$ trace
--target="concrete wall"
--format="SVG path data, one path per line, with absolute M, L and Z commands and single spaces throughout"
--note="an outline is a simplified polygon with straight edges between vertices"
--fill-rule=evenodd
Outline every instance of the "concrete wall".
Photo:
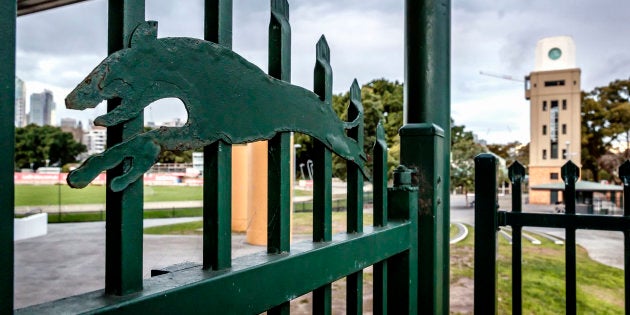
M 14 240 L 16 241 L 35 237 L 45 235 L 47 234 L 47 213 L 41 213 L 18 219 L 14 219 Z

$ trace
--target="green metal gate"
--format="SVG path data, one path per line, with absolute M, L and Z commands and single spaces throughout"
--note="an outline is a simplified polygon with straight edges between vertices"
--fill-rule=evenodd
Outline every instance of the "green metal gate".
M 630 308 L 630 277 L 628 271 L 630 267 L 630 197 L 630 161 L 626 161 L 618 170 L 624 186 L 624 216 L 594 215 L 576 214 L 576 193 L 575 184 L 579 178 L 579 168 L 569 160 L 561 169 L 561 175 L 565 185 L 564 191 L 565 213 L 522 213 L 522 193 L 521 188 L 525 175 L 525 168 L 517 161 L 509 167 L 509 177 L 512 183 L 512 211 L 498 210 L 497 189 L 497 158 L 490 154 L 481 154 L 475 158 L 475 263 L 474 277 L 475 281 L 474 302 L 475 314 L 497 314 L 497 232 L 500 226 L 511 226 L 513 235 L 512 240 L 512 314 L 522 314 L 522 227 L 534 227 L 559 228 L 565 230 L 566 306 L 566 314 L 576 314 L 576 230 L 581 229 L 619 231 L 624 233 L 625 307 L 626 313 Z
M 290 36 L 289 11 L 287 0 L 271 0 L 271 18 L 269 26 L 269 63 L 268 76 L 231 50 L 232 0 L 205 0 L 204 39 L 157 39 L 157 22 L 144 22 L 144 1 L 109 0 L 108 57 L 66 98 L 69 108 L 85 109 L 107 100 L 108 114 L 98 118 L 98 123 L 108 127 L 108 151 L 92 157 L 68 177 L 70 186 L 84 187 L 99 173 L 107 169 L 106 264 L 104 289 L 15 311 L 19 313 L 199 313 L 201 309 L 211 313 L 288 313 L 289 300 L 313 291 L 313 313 L 331 313 L 331 282 L 345 277 L 347 281 L 347 313 L 362 313 L 363 268 L 374 266 L 374 313 L 448 313 L 448 238 L 449 232 L 448 167 L 450 135 L 449 68 L 450 0 L 426 3 L 406 2 L 406 81 L 407 123 L 401 132 L 401 161 L 413 169 L 400 166 L 394 174 L 394 187 L 387 189 L 387 155 L 383 129 L 379 129 L 373 155 L 374 226 L 363 228 L 363 122 L 359 85 L 353 82 L 347 123 L 339 120 L 331 109 L 332 75 L 329 50 L 324 36 L 317 42 L 313 93 L 290 84 Z M 160 150 L 199 148 L 204 149 L 203 263 L 142 280 L 143 173 L 151 166 Z M 230 207 L 231 145 L 269 138 L 268 253 L 235 259 L 231 258 Z M 0 249 L 0 313 L 13 313 L 13 152 L 14 148 L 13 105 L 14 86 L 16 13 L 18 1 L 1 1 L 0 7 L 0 58 L 0 133 L 0 143 L 6 152 L 0 156 Z M 321 167 L 314 179 L 313 242 L 290 245 L 289 198 L 289 135 L 293 130 L 317 138 L 315 163 Z M 189 112 L 189 122 L 182 128 L 169 128 L 143 133 L 142 107 L 163 97 L 180 97 Z M 331 173 L 332 152 L 348 160 L 348 210 L 347 232 L 333 237 L 331 223 Z M 206 85 L 213 77 L 228 81 L 215 87 Z M 181 67 L 195 74 L 181 79 Z M 224 120 L 222 128 L 208 129 Z M 270 105 L 262 111 L 260 104 Z

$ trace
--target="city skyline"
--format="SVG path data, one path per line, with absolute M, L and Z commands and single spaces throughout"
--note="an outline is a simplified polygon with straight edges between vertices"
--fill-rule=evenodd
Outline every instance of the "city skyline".
M 504 143 L 516 140 L 527 143 L 529 139 L 529 106 L 523 95 L 523 83 L 479 75 L 480 70 L 524 78 L 534 67 L 534 46 L 539 38 L 566 34 L 573 37 L 579 50 L 576 64 L 583 72 L 583 90 L 588 91 L 617 79 L 627 79 L 630 72 L 630 43 L 619 40 L 615 34 L 624 24 L 630 3 L 607 1 L 577 3 L 570 0 L 521 2 L 500 2 L 485 0 L 452 2 L 451 53 L 451 86 L 452 116 L 458 125 L 463 124 L 489 143 Z M 378 78 L 403 81 L 403 32 L 403 1 L 387 2 L 371 0 L 362 1 L 350 0 L 334 1 L 325 0 L 315 2 L 291 1 L 292 53 L 292 83 L 311 89 L 315 42 L 324 33 L 331 47 L 331 61 L 334 73 L 333 88 L 334 93 L 346 92 L 355 76 L 361 85 Z M 63 104 L 63 97 L 105 57 L 106 47 L 107 1 L 93 0 L 78 4 L 18 18 L 17 74 L 36 90 L 51 88 L 58 104 Z M 268 2 L 234 2 L 233 50 L 266 70 L 266 44 L 269 15 Z M 146 19 L 159 21 L 159 37 L 178 36 L 203 37 L 203 1 L 189 1 L 186 6 L 163 0 L 146 1 Z M 185 110 L 178 100 L 159 101 L 145 112 L 145 121 L 169 121 L 175 118 L 185 119 Z M 90 111 L 72 113 L 59 105 L 60 117 L 72 116 L 85 122 L 105 113 L 105 105 Z

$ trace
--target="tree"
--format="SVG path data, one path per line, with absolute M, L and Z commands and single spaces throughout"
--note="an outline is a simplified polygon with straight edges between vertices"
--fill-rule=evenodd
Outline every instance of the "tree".
M 630 80 L 615 80 L 607 86 L 601 87 L 597 87 L 588 93 L 582 92 L 582 150 L 583 178 L 591 180 L 598 181 L 600 176 L 600 166 L 599 159 L 610 151 L 615 143 L 623 141 L 627 148 L 630 143 L 630 105 L 629 101 L 630 93 Z
M 515 141 L 505 144 L 488 144 L 487 147 L 489 151 L 497 155 L 506 160 L 506 164 L 509 166 L 516 161 L 518 161 L 523 165 L 529 165 L 529 143 L 525 145 L 521 144 L 519 141 Z
M 371 170 L 372 162 L 371 152 L 376 138 L 376 127 L 379 122 L 383 123 L 386 134 L 388 149 L 388 166 L 390 174 L 399 163 L 399 158 L 400 142 L 398 131 L 402 125 L 403 85 L 397 81 L 391 82 L 385 79 L 377 79 L 363 85 L 361 90 L 362 104 L 364 108 L 364 151 L 367 155 L 368 159 L 366 167 Z M 313 143 L 309 136 L 301 134 L 295 134 L 295 143 L 301 146 L 296 152 L 297 156 L 297 169 L 300 163 L 306 164 L 308 160 L 312 158 L 311 152 L 313 148 Z M 349 92 L 333 96 L 333 108 L 343 120 L 347 116 L 347 108 L 349 104 Z M 346 161 L 333 155 L 333 176 L 345 179 L 346 173 Z
M 31 168 L 35 169 L 48 164 L 62 166 L 68 163 L 76 162 L 76 157 L 81 153 L 86 151 L 86 146 L 74 140 L 71 133 L 63 132 L 59 127 L 47 126 L 38 126 L 33 123 L 25 127 L 16 128 L 15 164 L 17 168 Z
M 485 147 L 475 141 L 474 134 L 470 131 L 466 131 L 464 125 L 457 125 L 451 120 L 451 170 L 451 190 L 460 188 L 466 196 L 466 203 L 468 203 L 467 192 L 474 190 L 474 157 L 479 154 L 488 151 Z
M 192 154 L 193 150 L 183 150 L 185 151 L 177 150 L 162 150 L 158 157 L 157 163 L 192 163 Z M 153 128 L 144 125 L 144 132 L 147 132 L 153 129 Z

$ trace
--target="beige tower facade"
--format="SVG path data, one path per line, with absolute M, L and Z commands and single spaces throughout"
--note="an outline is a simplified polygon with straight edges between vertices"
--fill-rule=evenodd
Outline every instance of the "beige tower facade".
M 580 69 L 576 67 L 575 58 L 575 45 L 572 38 L 566 36 L 543 38 L 537 43 L 535 70 L 526 77 L 525 98 L 530 101 L 530 145 L 529 186 L 561 181 L 561 167 L 570 160 L 581 168 L 581 98 Z M 556 192 L 535 190 L 529 189 L 529 202 L 535 204 L 551 204 L 562 200 L 562 196 Z

